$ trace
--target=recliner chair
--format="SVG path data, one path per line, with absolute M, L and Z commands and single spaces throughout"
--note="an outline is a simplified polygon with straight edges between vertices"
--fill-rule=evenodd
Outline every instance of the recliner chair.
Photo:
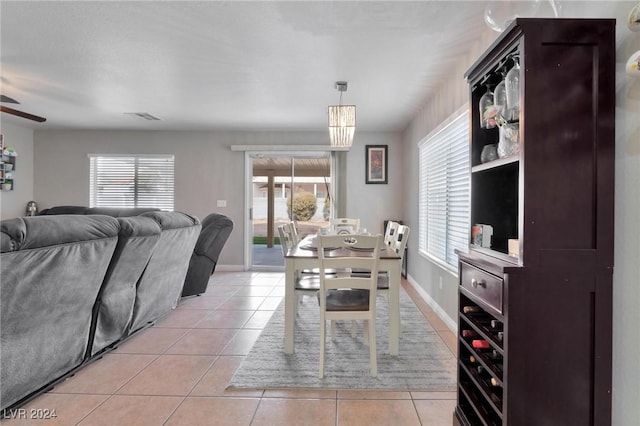
M 197 295 L 204 293 L 206 291 L 209 279 L 214 272 L 220 253 L 233 229 L 233 224 L 232 220 L 225 216 L 220 214 L 212 213 L 205 218 L 202 222 L 202 229 L 195 246 L 190 262 L 182 293 L 182 297 Z

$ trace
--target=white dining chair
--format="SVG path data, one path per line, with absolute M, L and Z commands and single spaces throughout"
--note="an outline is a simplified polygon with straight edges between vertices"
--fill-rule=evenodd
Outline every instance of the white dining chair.
M 398 222 L 392 221 L 388 221 L 387 224 L 385 231 L 384 240 L 384 244 L 388 246 L 390 246 L 395 238 L 396 240 L 396 235 L 398 227 L 400 224 Z
M 315 296 L 320 288 L 320 279 L 318 274 L 306 274 L 302 275 L 296 274 L 294 289 L 298 300 L 295 306 L 295 313 L 298 314 L 298 306 L 302 301 L 304 296 L 308 295 Z M 288 223 L 278 226 L 278 232 L 280 237 L 280 241 L 283 253 L 283 257 L 287 255 L 288 250 L 294 248 L 297 243 L 294 234 L 293 227 L 293 223 Z
M 369 344 L 370 370 L 370 376 L 377 376 L 376 325 L 376 308 L 377 280 L 380 248 L 383 240 L 382 235 L 369 236 L 357 235 L 317 236 L 320 271 L 320 290 L 318 294 L 320 309 L 320 348 L 319 377 L 324 378 L 324 372 L 326 345 L 326 322 L 331 320 L 331 330 L 332 340 L 335 340 L 335 320 L 365 320 L 365 343 Z M 332 275 L 324 272 L 328 269 L 342 269 L 354 267 L 369 270 L 369 276 L 341 275 L 343 274 Z M 332 248 L 346 246 L 356 254 L 343 254 L 335 256 Z
M 409 238 L 410 231 L 410 227 L 406 225 L 398 225 L 395 236 L 388 247 L 399 255 L 401 264 L 402 264 L 405 253 L 405 249 Z M 377 286 L 378 291 L 385 296 L 388 294 L 389 286 L 389 276 L 388 271 L 380 271 L 378 275 Z
M 397 224 L 395 228 L 394 237 L 387 246 L 387 249 L 393 251 L 400 256 L 400 261 L 402 264 L 405 253 L 405 249 L 409 238 L 410 230 L 410 226 Z M 380 294 L 387 296 L 389 288 L 389 276 L 388 271 L 378 271 L 377 289 Z M 351 273 L 356 276 L 361 275 L 369 275 L 366 271 L 355 270 Z
M 359 231 L 360 225 L 360 219 L 356 218 L 333 218 L 329 220 L 330 224 L 330 228 L 337 234 L 355 234 Z

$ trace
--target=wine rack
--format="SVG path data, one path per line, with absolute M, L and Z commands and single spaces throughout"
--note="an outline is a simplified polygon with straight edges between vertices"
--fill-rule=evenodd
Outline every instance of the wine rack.
M 503 321 L 504 317 L 500 314 L 501 306 L 497 306 L 495 287 L 502 288 L 502 278 L 491 275 L 469 264 L 461 265 L 461 275 L 469 285 L 461 287 L 459 299 L 458 338 L 459 342 L 458 351 L 458 376 L 459 402 L 471 416 L 471 424 L 497 425 L 502 424 L 503 415 L 504 353 L 505 334 Z
M 611 345 L 613 252 L 613 207 L 615 95 L 615 21 L 606 19 L 549 19 L 517 18 L 465 74 L 469 84 L 470 116 L 470 170 L 471 180 L 469 249 L 459 252 L 458 367 L 458 397 L 453 419 L 457 425 L 611 425 Z M 495 85 L 516 54 L 519 62 L 519 106 L 507 121 L 497 116 L 498 127 L 517 123 L 519 149 L 496 159 L 482 156 L 486 147 L 497 143 L 503 128 L 488 127 L 480 105 L 485 105 L 487 88 Z M 486 229 L 491 243 L 475 237 Z

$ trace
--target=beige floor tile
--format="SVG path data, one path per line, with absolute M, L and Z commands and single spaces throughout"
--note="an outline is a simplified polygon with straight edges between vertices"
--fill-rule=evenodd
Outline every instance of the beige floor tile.
M 453 413 L 455 408 L 456 402 L 455 400 L 442 401 L 428 400 L 416 400 L 414 403 L 423 426 L 448 426 L 452 425 L 453 417 Z
M 213 311 L 196 309 L 175 309 L 165 318 L 154 325 L 157 328 L 191 328 L 197 325 L 200 321 L 208 316 Z
M 102 426 L 125 425 L 150 426 L 163 425 L 183 399 L 179 397 L 160 396 L 134 396 L 114 395 L 94 411 L 79 424 L 81 426 Z
M 411 392 L 412 399 L 417 400 L 423 399 L 430 400 L 457 400 L 457 392 L 438 392 L 436 391 L 432 392 L 418 391 L 416 392 Z
M 269 389 L 264 391 L 263 398 L 276 398 L 299 399 L 336 399 L 337 395 L 337 391 L 333 390 L 311 389 Z
M 235 372 L 245 358 L 241 356 L 220 356 L 209 369 L 191 392 L 189 396 L 220 396 L 259 397 L 263 394 L 263 390 L 237 389 L 226 389 Z
M 411 395 L 410 392 L 396 391 L 371 391 L 365 390 L 361 391 L 347 390 L 340 390 L 337 395 L 338 399 L 345 400 L 354 399 L 359 400 L 380 399 L 378 400 L 401 399 L 411 399 Z
M 163 353 L 189 331 L 189 329 L 167 328 L 161 328 L 151 327 L 139 333 L 116 349 L 113 353 L 152 354 L 161 354 Z
M 263 398 L 260 402 L 251 426 L 271 425 L 269 426 L 284 425 L 282 426 L 298 425 L 305 425 L 324 426 L 335 425 L 336 401 L 331 399 L 316 399 L 312 400 L 304 399 L 271 399 Z
M 218 307 L 218 309 L 223 310 L 254 310 L 258 308 L 264 301 L 266 297 L 245 297 L 233 296 Z
M 207 288 L 207 292 L 205 294 L 210 292 L 213 287 L 222 286 L 234 287 L 238 287 L 248 285 L 251 283 L 251 277 L 247 275 L 228 275 L 221 277 L 218 272 L 215 272 Z
M 361 425 L 365 426 L 382 425 L 401 425 L 405 426 L 420 425 L 420 421 L 412 400 L 338 400 L 337 411 L 337 424 L 341 426 L 346 426 Z
M 238 331 L 236 335 L 232 339 L 222 352 L 222 355 L 248 355 L 255 342 L 260 335 L 263 330 L 243 329 Z
M 284 297 L 286 292 L 285 287 L 283 286 L 277 286 L 279 287 L 274 287 L 273 290 L 268 296 L 275 297 Z
M 282 285 L 284 282 L 284 273 L 278 274 L 260 274 L 251 278 L 250 284 L 253 286 L 273 286 Z
M 276 287 L 271 285 L 267 286 L 247 285 L 238 289 L 234 296 L 243 297 L 247 297 L 251 296 L 256 297 L 262 297 L 269 296 Z
M 237 329 L 192 329 L 166 351 L 167 354 L 200 355 L 219 355 L 238 331 Z
M 213 297 L 228 298 L 234 295 L 244 287 L 237 285 L 223 285 L 217 284 L 215 285 L 209 284 L 205 293 L 199 297 Z
M 1 421 L 3 426 L 27 426 L 32 425 L 59 426 L 75 425 L 110 396 L 104 395 L 55 394 L 48 393 L 41 396 L 24 406 L 13 410 L 8 410 L 6 413 L 7 419 Z
M 196 297 L 185 300 L 179 304 L 177 309 L 196 309 L 213 310 L 217 309 L 227 301 L 230 297 L 219 297 L 199 296 L 201 297 Z
M 184 396 L 188 395 L 193 388 L 203 376 L 216 357 L 204 356 L 163 355 L 158 358 L 119 390 L 117 394 L 138 395 L 161 395 Z
M 211 426 L 222 425 L 226 426 L 233 425 L 250 425 L 257 407 L 259 403 L 259 399 L 214 398 L 208 397 L 188 397 L 180 406 L 167 422 L 165 426 L 193 426 L 204 425 Z
M 110 395 L 114 393 L 148 365 L 158 357 L 158 355 L 122 354 L 111 353 L 106 355 L 101 359 L 94 362 L 78 372 L 76 374 L 54 388 L 51 393 L 73 393 L 106 394 Z
M 255 311 L 251 318 L 244 324 L 243 328 L 262 329 L 264 328 L 273 315 L 274 311 Z
M 217 310 L 212 312 L 195 326 L 195 328 L 242 328 L 247 321 L 251 318 L 255 311 L 248 310 L 226 311 L 219 311 Z
M 264 302 L 258 307 L 258 311 L 259 310 L 265 311 L 263 310 L 273 311 L 277 309 L 283 300 L 283 297 L 272 297 L 270 296 L 265 298 Z

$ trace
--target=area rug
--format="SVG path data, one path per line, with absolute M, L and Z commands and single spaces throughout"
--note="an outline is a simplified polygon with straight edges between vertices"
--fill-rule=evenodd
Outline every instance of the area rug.
M 385 297 L 379 296 L 377 303 L 377 334 L 378 374 L 376 378 L 369 375 L 368 346 L 364 346 L 362 322 L 358 323 L 358 331 L 355 338 L 351 338 L 351 323 L 347 321 L 338 321 L 336 339 L 333 343 L 328 335 L 324 379 L 319 379 L 319 314 L 317 300 L 313 297 L 305 297 L 300 306 L 295 328 L 295 354 L 284 354 L 284 302 L 279 306 L 230 382 L 228 388 L 273 389 L 300 388 L 317 389 L 350 389 L 414 391 L 454 391 L 456 387 L 456 359 L 405 292 L 401 289 L 401 333 L 398 356 L 390 356 L 388 348 L 388 304 Z

